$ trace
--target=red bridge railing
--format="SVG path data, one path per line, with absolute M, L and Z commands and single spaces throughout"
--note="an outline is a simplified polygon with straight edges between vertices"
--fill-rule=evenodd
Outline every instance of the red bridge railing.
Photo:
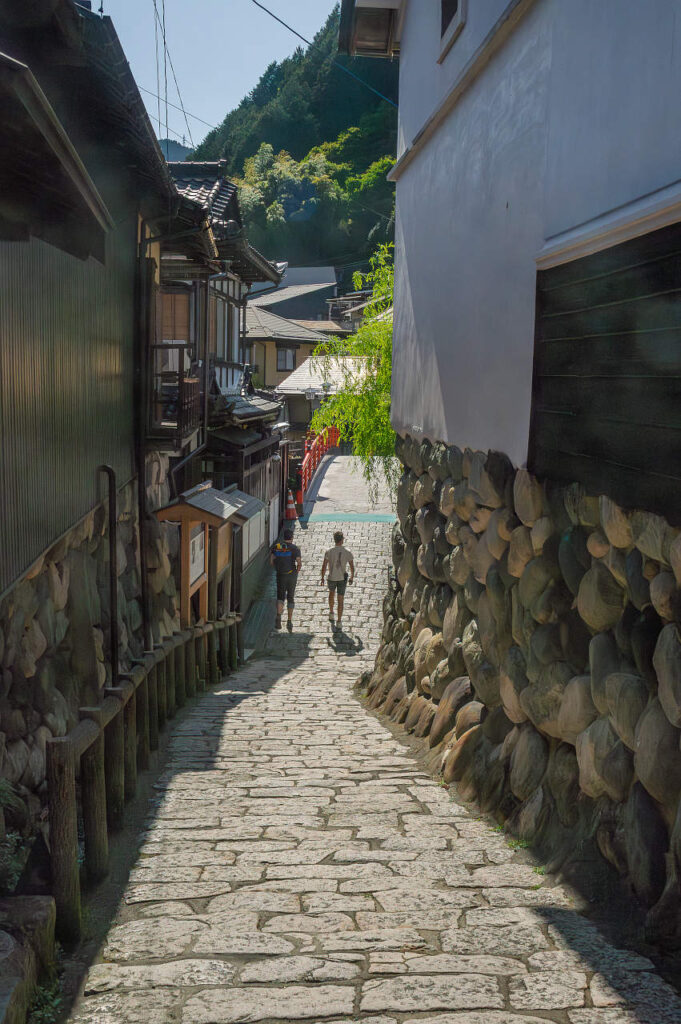
M 338 429 L 334 427 L 329 427 L 314 438 L 309 437 L 305 439 L 305 456 L 303 460 L 301 474 L 301 492 L 299 498 L 301 504 L 309 487 L 315 472 L 324 455 L 329 449 L 337 447 L 340 437 Z

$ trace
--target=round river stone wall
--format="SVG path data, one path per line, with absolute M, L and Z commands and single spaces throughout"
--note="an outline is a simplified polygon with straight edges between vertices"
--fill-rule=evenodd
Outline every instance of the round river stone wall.
M 497 817 L 510 832 L 546 851 L 551 870 L 577 871 L 589 863 L 595 877 L 604 857 L 629 883 L 648 910 L 648 927 L 654 937 L 680 938 L 681 782 L 681 533 L 656 514 L 621 509 L 605 495 L 593 496 L 580 487 L 543 483 L 499 453 L 474 451 L 398 437 L 397 452 L 404 468 L 399 484 L 392 554 L 395 576 L 385 600 L 382 641 L 374 671 L 363 678 L 371 707 L 382 710 L 413 735 L 426 737 L 443 778 Z

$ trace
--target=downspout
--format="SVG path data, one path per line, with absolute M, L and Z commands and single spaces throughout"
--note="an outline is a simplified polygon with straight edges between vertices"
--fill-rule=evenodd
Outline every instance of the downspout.
M 111 685 L 115 687 L 118 683 L 119 669 L 118 595 L 117 586 L 117 488 L 115 470 L 109 465 L 103 464 L 98 466 L 98 472 L 104 472 L 108 479 L 108 514 L 109 536 L 109 594 L 110 630 L 109 637 L 112 680 Z
M 146 437 L 148 337 L 148 310 L 146 249 L 152 240 L 146 237 L 147 221 L 142 219 L 138 262 L 137 311 L 136 322 L 137 336 L 135 348 L 135 407 L 136 417 L 135 448 L 138 485 L 138 530 L 140 554 L 140 593 L 142 609 L 142 622 L 144 650 L 153 650 L 153 641 L 149 603 L 149 593 L 147 555 L 147 521 L 145 441 Z

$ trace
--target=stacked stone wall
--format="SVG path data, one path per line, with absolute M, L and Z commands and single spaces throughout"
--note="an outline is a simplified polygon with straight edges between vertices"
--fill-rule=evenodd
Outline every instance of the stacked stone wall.
M 514 468 L 506 456 L 398 439 L 397 453 L 404 467 L 398 490 L 398 518 L 393 535 L 394 580 L 385 601 L 382 643 L 373 673 L 363 678 L 371 705 L 429 744 L 433 760 L 445 781 L 492 813 L 515 835 L 545 850 L 551 869 L 598 877 L 606 859 L 629 882 L 647 910 L 651 934 L 680 937 L 679 875 L 681 852 L 681 643 L 680 634 L 681 532 L 656 514 L 621 509 L 605 495 L 590 496 L 579 485 L 556 486 Z
M 0 601 L 0 777 L 10 781 L 20 801 L 10 808 L 14 826 L 24 828 L 39 815 L 45 798 L 46 743 L 50 738 L 64 735 L 77 724 L 79 707 L 101 703 L 103 687 L 112 684 L 109 651 L 109 561 L 108 508 L 105 500 L 38 559 L 21 581 Z M 143 651 L 137 490 L 134 480 L 118 492 L 117 561 L 120 669 L 124 672 Z M 149 572 L 152 631 L 157 642 L 179 628 L 175 570 L 179 546 L 176 528 L 148 519 L 147 559 Z M 147 462 L 147 496 L 153 509 L 168 501 L 168 457 L 154 454 Z

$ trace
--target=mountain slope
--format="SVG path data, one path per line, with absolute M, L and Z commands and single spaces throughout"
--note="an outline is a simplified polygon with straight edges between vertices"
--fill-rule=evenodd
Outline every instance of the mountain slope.
M 284 149 L 298 161 L 314 146 L 337 137 L 345 129 L 358 124 L 363 115 L 383 107 L 383 100 L 333 64 L 337 61 L 393 101 L 397 102 L 398 62 L 339 56 L 337 50 L 339 11 L 337 6 L 306 51 L 299 47 L 292 56 L 280 63 L 274 62 L 266 69 L 256 86 L 224 120 L 220 126 L 209 133 L 196 150 L 195 160 L 226 159 L 229 174 L 238 175 L 248 157 L 255 155 L 262 142 L 268 142 L 277 151 Z M 385 124 L 396 128 L 396 109 L 385 104 Z
M 294 264 L 363 262 L 380 242 L 391 240 L 393 232 L 393 189 L 385 177 L 395 157 L 397 109 L 334 65 L 337 59 L 384 95 L 396 101 L 398 74 L 396 62 L 338 57 L 337 50 L 339 11 L 336 7 L 308 49 L 298 48 L 290 59 L 269 66 L 254 89 L 196 149 L 193 160 L 226 159 L 227 173 L 239 183 L 242 209 L 251 241 L 269 257 L 285 259 Z

